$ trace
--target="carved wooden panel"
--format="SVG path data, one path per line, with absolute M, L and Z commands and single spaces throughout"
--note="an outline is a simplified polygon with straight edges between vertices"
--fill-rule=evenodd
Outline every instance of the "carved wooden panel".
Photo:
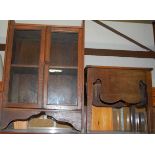
M 114 102 L 119 100 L 123 100 L 130 103 L 135 103 L 139 102 L 141 98 L 140 96 L 139 81 L 141 80 L 145 82 L 146 81 L 145 76 L 145 72 L 142 70 L 126 70 L 116 69 L 118 70 L 112 69 L 106 69 L 102 70 L 100 69 L 96 69 L 93 71 L 94 76 L 93 78 L 95 83 L 95 79 L 99 79 L 102 81 L 102 85 L 103 85 L 101 89 L 102 93 L 102 98 L 107 102 Z

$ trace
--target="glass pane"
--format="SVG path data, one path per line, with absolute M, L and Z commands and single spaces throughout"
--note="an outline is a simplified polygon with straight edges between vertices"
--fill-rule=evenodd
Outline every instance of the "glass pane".
M 9 102 L 16 103 L 37 103 L 38 78 L 38 70 L 37 68 L 33 68 L 11 67 L 11 73 L 9 85 Z
M 130 132 L 128 131 L 135 132 L 145 132 L 143 133 L 147 132 L 147 118 L 146 109 L 144 108 L 134 108 L 134 113 L 132 113 L 130 108 L 128 107 L 123 107 L 125 108 L 121 108 L 119 109 L 113 108 L 113 125 L 114 131 L 125 131 Z
M 41 32 L 37 30 L 15 30 L 14 33 L 13 43 L 12 58 L 12 64 L 16 64 L 31 65 L 38 65 L 39 61 L 40 49 L 41 36 Z
M 78 33 L 64 32 L 52 32 L 51 38 L 50 61 L 50 65 L 55 66 L 77 66 L 78 50 Z
M 77 105 L 77 70 L 75 69 L 49 69 L 49 73 L 48 90 L 48 104 L 61 105 Z

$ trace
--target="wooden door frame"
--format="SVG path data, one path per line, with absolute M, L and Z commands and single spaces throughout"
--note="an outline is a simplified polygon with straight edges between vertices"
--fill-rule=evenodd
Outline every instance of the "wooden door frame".
M 83 104 L 83 97 L 84 89 L 83 91 L 84 81 L 84 63 L 84 58 L 83 41 L 82 36 L 83 38 L 83 27 L 66 27 L 48 26 L 46 32 L 46 49 L 45 60 L 44 85 L 44 108 L 49 109 L 63 109 L 70 110 L 81 109 Z M 48 99 L 47 101 L 48 95 L 48 90 L 47 92 L 48 86 L 48 73 L 49 65 L 50 47 L 50 37 L 52 32 L 74 32 L 78 33 L 78 62 L 77 85 L 77 104 L 79 104 L 74 106 L 62 105 L 47 105 Z
M 13 21 L 9 21 L 8 26 L 7 38 L 6 51 L 4 70 L 4 79 L 3 77 L 4 83 L 3 101 L 3 107 L 9 107 L 28 108 L 42 108 L 42 95 L 41 97 L 43 84 L 42 82 L 43 80 L 43 68 L 44 56 L 45 32 L 45 26 L 39 25 L 33 25 L 17 24 Z M 17 30 L 40 30 L 41 32 L 41 37 L 40 54 L 38 68 L 38 93 L 37 104 L 33 103 L 21 103 L 23 104 L 15 103 L 11 103 L 11 105 L 8 101 L 9 86 L 10 74 L 11 64 L 12 52 L 13 42 L 14 32 L 15 28 Z

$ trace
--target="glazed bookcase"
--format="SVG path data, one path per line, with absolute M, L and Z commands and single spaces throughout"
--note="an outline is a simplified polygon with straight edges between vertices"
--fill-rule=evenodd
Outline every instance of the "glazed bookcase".
M 74 129 L 80 132 L 83 130 L 82 120 L 83 110 L 83 84 L 84 86 L 83 77 L 83 61 L 84 57 L 83 42 L 83 26 L 76 26 L 72 27 L 62 26 L 37 25 L 33 24 L 24 24 L 16 23 L 13 21 L 9 21 L 7 39 L 5 64 L 4 81 L 4 90 L 1 111 L 2 111 L 1 128 L 6 128 L 9 123 L 16 120 L 26 120 L 32 117 L 43 113 L 51 117 L 60 122 L 66 122 L 73 126 Z

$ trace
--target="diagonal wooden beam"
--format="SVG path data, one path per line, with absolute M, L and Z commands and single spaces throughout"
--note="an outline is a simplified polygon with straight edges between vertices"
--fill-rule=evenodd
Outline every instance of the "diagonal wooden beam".
M 5 49 L 5 44 L 0 44 L 0 51 L 4 51 Z
M 124 35 L 124 34 L 109 26 L 98 20 L 94 20 L 92 21 L 107 29 L 120 36 L 133 43 L 146 50 L 151 51 L 153 50 L 149 48 L 134 40 L 126 35 Z
M 99 49 L 85 48 L 85 55 L 89 55 L 102 56 L 113 56 L 124 57 L 128 57 L 143 58 L 155 58 L 155 52 L 149 51 L 148 52 L 142 51 L 134 51 L 124 50 L 120 50 L 104 49 Z

